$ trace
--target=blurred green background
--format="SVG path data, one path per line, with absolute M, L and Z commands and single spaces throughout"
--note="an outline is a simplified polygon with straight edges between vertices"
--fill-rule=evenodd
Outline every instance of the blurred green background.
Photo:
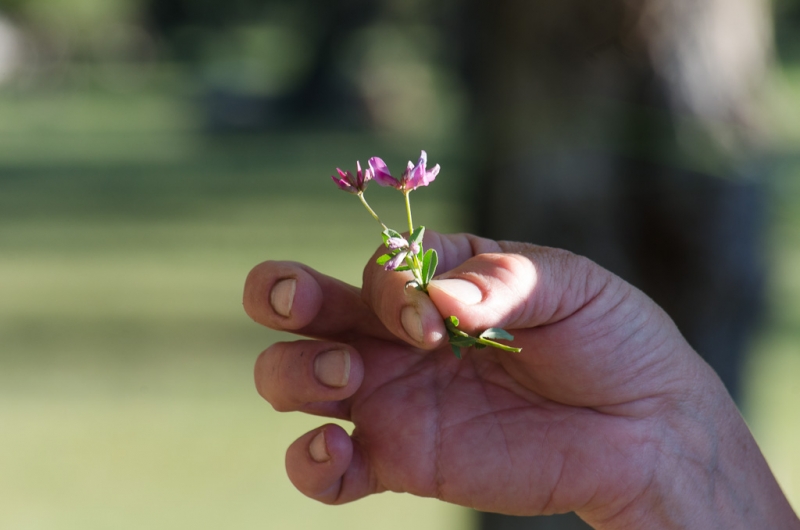
M 320 419 L 276 413 L 254 393 L 251 368 L 258 353 L 283 336 L 253 324 L 241 310 L 241 288 L 249 268 L 266 259 L 294 259 L 358 285 L 361 268 L 380 240 L 370 220 L 351 197 L 336 191 L 329 178 L 336 166 L 354 170 L 354 160 L 379 155 L 395 166 L 416 157 L 421 147 L 444 169 L 436 185 L 415 196 L 415 217 L 441 232 L 471 229 L 469 199 L 477 184 L 467 177 L 471 159 L 464 89 L 444 51 L 446 36 L 437 30 L 423 2 L 378 2 L 390 14 L 347 34 L 345 42 L 303 11 L 313 2 L 194 2 L 164 13 L 166 3 L 137 0 L 0 0 L 0 527 L 12 529 L 175 528 L 304 528 L 461 529 L 474 524 L 471 512 L 427 499 L 386 493 L 346 507 L 324 507 L 298 494 L 284 475 L 283 451 L 296 437 L 320 424 Z M 775 3 L 777 59 L 771 66 L 763 103 L 771 138 L 762 154 L 770 163 L 769 289 L 767 317 L 747 363 L 744 412 L 793 506 L 800 509 L 800 418 L 800 63 L 797 1 Z M 395 225 L 403 219 L 395 196 L 376 189 L 373 205 Z M 317 68 L 328 68 L 312 93 L 298 96 L 297 86 Z M 320 48 L 332 55 L 315 67 Z

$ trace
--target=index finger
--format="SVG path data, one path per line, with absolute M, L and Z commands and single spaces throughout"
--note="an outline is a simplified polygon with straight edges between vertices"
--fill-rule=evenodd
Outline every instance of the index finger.
M 291 332 L 308 337 L 339 342 L 349 342 L 357 336 L 367 336 L 388 340 L 396 340 L 361 297 L 359 289 L 299 263 L 286 261 L 266 261 L 253 268 L 246 279 L 243 297 L 244 309 L 253 320 L 272 329 Z
M 430 297 L 406 285 L 413 277 L 410 272 L 387 272 L 372 259 L 364 270 L 362 297 L 377 315 L 385 327 L 396 336 L 413 345 L 428 350 L 440 347 L 446 340 L 446 333 L 442 317 Z M 469 234 L 442 235 L 431 231 L 426 233 L 423 243 L 426 249 L 433 249 L 437 252 L 439 264 L 436 273 L 440 274 L 456 267 L 475 255 L 503 251 L 497 242 Z M 380 248 L 376 254 L 381 253 L 386 249 Z

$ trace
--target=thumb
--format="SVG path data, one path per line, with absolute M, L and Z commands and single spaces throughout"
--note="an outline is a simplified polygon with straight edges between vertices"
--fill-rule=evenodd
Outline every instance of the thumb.
M 458 266 L 437 277 L 429 285 L 429 295 L 444 319 L 455 314 L 459 319 L 461 328 L 468 332 L 481 331 L 490 327 L 501 327 L 509 329 L 524 329 L 555 323 L 577 312 L 613 282 L 624 282 L 587 259 L 563 250 L 520 243 L 498 242 L 504 253 L 488 253 L 475 255 Z
M 566 404 L 585 406 L 632 402 L 656 388 L 665 391 L 671 388 L 683 391 L 692 374 L 703 372 L 702 362 L 685 342 L 672 321 L 654 302 L 632 286 L 589 260 L 566 251 L 520 243 L 499 242 L 504 253 L 477 254 L 437 278 L 428 286 L 430 297 L 442 317 L 458 316 L 460 329 L 474 335 L 492 326 L 507 329 L 516 337 L 512 345 L 523 348 L 521 354 L 499 355 L 500 362 L 525 386 Z

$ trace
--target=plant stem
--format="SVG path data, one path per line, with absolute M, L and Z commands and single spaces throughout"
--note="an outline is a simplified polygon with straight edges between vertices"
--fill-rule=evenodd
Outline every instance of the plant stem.
M 410 252 L 406 257 L 406 262 L 414 276 L 420 290 L 428 294 L 427 286 L 422 275 L 422 266 L 417 256 Z
M 377 220 L 385 230 L 388 228 L 380 219 L 378 216 L 368 204 L 363 196 L 363 192 L 360 192 L 357 194 L 362 203 L 376 221 Z
M 478 337 L 477 342 L 481 344 L 499 349 L 510 352 L 518 353 L 521 352 L 521 348 L 504 345 L 500 343 L 491 340 Z
M 409 228 L 409 233 L 413 233 L 414 229 L 412 218 L 410 203 L 409 195 L 412 190 L 405 190 L 403 192 L 405 199 L 407 217 Z
M 517 353 L 521 352 L 521 348 L 505 345 L 492 340 L 481 337 L 474 337 L 459 329 L 457 324 L 453 322 L 451 319 L 444 319 L 444 323 L 450 337 L 451 346 L 453 342 L 453 337 L 460 337 L 466 339 L 472 339 L 476 343 L 484 346 L 493 347 L 505 351 Z M 459 347 L 467 347 L 466 345 Z M 460 358 L 458 354 L 456 356 Z

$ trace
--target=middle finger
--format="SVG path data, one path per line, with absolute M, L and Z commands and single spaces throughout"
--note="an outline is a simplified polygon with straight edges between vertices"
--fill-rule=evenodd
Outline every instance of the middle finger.
M 276 343 L 263 352 L 256 361 L 254 376 L 257 391 L 279 412 L 301 411 L 322 416 L 348 420 L 350 415 L 349 406 L 346 400 L 354 394 L 363 381 L 364 369 L 362 359 L 355 349 L 346 344 L 306 340 Z

